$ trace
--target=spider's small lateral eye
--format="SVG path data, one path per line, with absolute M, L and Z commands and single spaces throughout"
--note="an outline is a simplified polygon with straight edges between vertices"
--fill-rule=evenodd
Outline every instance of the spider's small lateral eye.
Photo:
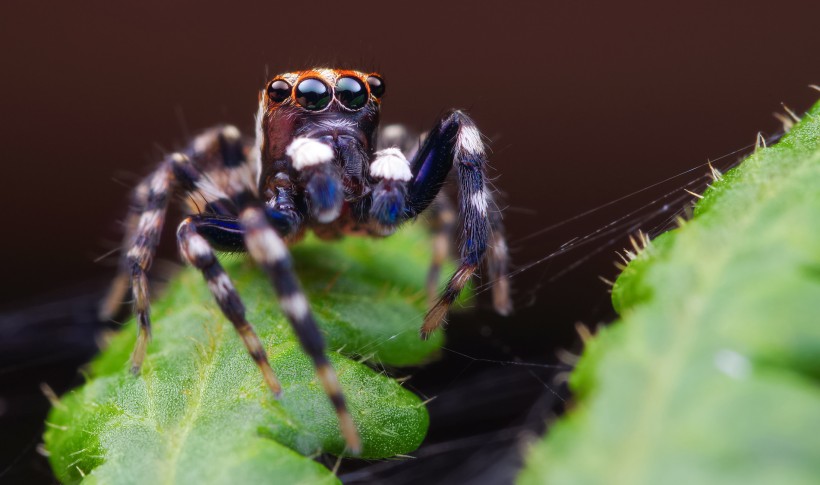
M 268 97 L 273 101 L 278 103 L 282 102 L 290 96 L 291 92 L 291 87 L 286 81 L 279 79 L 281 80 L 276 80 L 270 83 L 267 90 Z
M 351 77 L 342 77 L 337 81 L 336 88 L 336 96 L 340 103 L 349 109 L 355 110 L 359 109 L 365 105 L 368 99 L 368 95 L 366 87 L 359 79 Z
M 318 79 L 314 78 L 309 78 L 301 81 L 296 87 L 295 94 L 297 103 L 306 109 L 318 111 L 324 109 L 331 101 L 333 96 L 331 90 L 325 83 Z
M 370 76 L 367 78 L 367 82 L 370 88 L 370 92 L 377 98 L 381 98 L 384 94 L 385 90 L 385 84 L 382 78 L 375 76 Z

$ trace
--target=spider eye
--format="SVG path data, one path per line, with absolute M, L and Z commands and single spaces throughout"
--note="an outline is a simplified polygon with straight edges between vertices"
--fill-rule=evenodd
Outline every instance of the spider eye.
M 366 104 L 368 96 L 367 90 L 363 83 L 358 79 L 351 77 L 342 77 L 337 81 L 336 88 L 336 98 L 346 107 L 353 110 L 359 109 Z
M 312 78 L 308 78 L 300 82 L 296 87 L 295 94 L 297 103 L 309 110 L 322 110 L 329 104 L 332 99 L 332 94 L 328 86 L 323 82 L 318 79 Z
M 367 82 L 370 88 L 370 92 L 377 98 L 381 98 L 384 94 L 385 90 L 385 84 L 382 78 L 375 76 L 370 76 L 367 78 Z
M 290 96 L 291 92 L 291 87 L 286 81 L 279 79 L 281 80 L 276 80 L 270 83 L 267 90 L 268 97 L 273 101 L 278 103 L 282 102 Z

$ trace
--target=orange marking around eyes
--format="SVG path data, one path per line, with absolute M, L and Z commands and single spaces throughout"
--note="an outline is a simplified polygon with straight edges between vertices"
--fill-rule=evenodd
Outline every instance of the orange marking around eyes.
M 370 76 L 375 76 L 384 79 L 380 74 L 375 72 L 367 73 L 355 70 L 327 68 L 314 68 L 306 70 L 290 72 L 279 74 L 272 78 L 266 83 L 266 87 L 273 81 L 281 79 L 289 83 L 293 87 L 304 78 L 318 78 L 323 80 L 335 87 L 337 80 L 341 77 L 346 76 L 355 77 L 362 81 L 368 91 L 369 98 L 377 104 L 381 104 L 381 99 L 377 98 L 370 93 L 370 87 L 366 80 Z M 268 112 L 270 113 L 276 110 L 280 105 L 268 103 Z M 265 88 L 262 92 L 261 96 L 267 97 Z

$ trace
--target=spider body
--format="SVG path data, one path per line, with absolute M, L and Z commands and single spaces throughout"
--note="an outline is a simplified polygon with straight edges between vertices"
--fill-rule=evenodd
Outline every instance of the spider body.
M 312 358 L 320 380 L 337 411 L 343 436 L 353 454 L 362 446 L 334 372 L 326 357 L 324 342 L 292 266 L 288 245 L 297 242 L 308 229 L 327 239 L 350 234 L 381 237 L 391 234 L 399 225 L 431 207 L 434 238 L 433 259 L 427 283 L 432 305 L 420 332 L 423 339 L 441 325 L 448 309 L 483 261 L 493 288 L 493 303 L 500 313 L 511 310 L 506 276 L 507 255 L 500 218 L 485 181 L 486 156 L 480 134 L 470 118 L 458 110 L 445 115 L 417 148 L 400 126 L 389 126 L 379 130 L 379 114 L 385 83 L 379 75 L 347 70 L 315 69 L 276 75 L 259 95 L 254 139 L 244 138 L 233 126 L 220 126 L 203 132 L 183 150 L 169 155 L 134 191 L 119 274 L 100 312 L 106 317 L 112 315 L 130 286 L 140 331 L 132 358 L 132 371 L 140 372 L 151 328 L 146 271 L 151 265 L 170 198 L 176 194 L 185 195 L 190 214 L 178 226 L 177 237 L 182 259 L 200 270 L 224 315 L 233 323 L 274 394 L 281 390 L 259 339 L 245 316 L 244 305 L 213 251 L 245 251 L 268 274 L 282 307 L 306 353 Z M 435 296 L 439 272 L 457 225 L 461 263 L 440 296 Z M 460 196 L 456 212 L 440 191 L 450 171 L 456 169 Z

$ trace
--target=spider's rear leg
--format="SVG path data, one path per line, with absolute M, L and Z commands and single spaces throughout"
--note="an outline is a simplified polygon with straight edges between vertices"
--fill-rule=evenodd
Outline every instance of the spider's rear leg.
M 118 313 L 130 288 L 131 276 L 127 254 L 127 249 L 132 246 L 137 228 L 141 218 L 141 214 L 144 210 L 148 201 L 151 177 L 147 177 L 133 190 L 129 210 L 124 223 L 124 235 L 121 247 L 122 254 L 119 259 L 117 275 L 109 287 L 107 294 L 101 302 L 98 311 L 98 318 L 102 321 L 110 320 Z
M 509 256 L 508 249 L 504 235 L 504 229 L 500 210 L 492 210 L 495 206 L 490 194 L 487 194 L 489 208 L 488 212 L 491 234 L 488 246 L 483 261 L 483 270 L 491 290 L 493 307 L 498 314 L 506 316 L 510 314 L 513 308 L 510 296 L 509 271 Z M 433 255 L 427 281 L 427 290 L 430 309 L 436 304 L 438 297 L 438 286 L 442 266 L 452 250 L 452 243 L 457 214 L 450 199 L 444 193 L 440 192 L 428 211 L 431 215 L 430 225 L 433 238 Z
M 119 292 L 127 288 L 122 281 L 123 275 L 130 273 L 130 281 L 134 299 L 134 309 L 139 327 L 137 340 L 132 356 L 132 372 L 136 374 L 140 371 L 151 334 L 149 289 L 148 287 L 147 272 L 150 267 L 159 242 L 170 196 L 174 188 L 173 164 L 184 163 L 187 159 L 183 154 L 175 153 L 166 159 L 137 189 L 137 197 L 147 189 L 143 205 L 139 209 L 138 221 L 132 235 L 126 234 L 126 244 L 130 246 L 121 263 L 121 271 L 116 280 L 112 293 L 104 304 L 104 310 L 109 310 L 114 307 L 110 298 L 122 296 Z M 136 218 L 134 212 L 128 218 Z
M 428 296 L 429 308 L 434 306 L 438 298 L 438 289 L 442 266 L 450 254 L 452 247 L 451 241 L 456 221 L 456 213 L 450 200 L 444 193 L 439 193 L 429 209 L 430 215 L 430 227 L 433 237 L 433 255 L 427 278 L 426 287 Z
M 343 436 L 350 451 L 357 455 L 361 450 L 361 441 L 349 411 L 335 372 L 325 354 L 325 344 L 294 270 L 292 259 L 284 241 L 271 226 L 262 204 L 249 194 L 237 196 L 243 202 L 239 220 L 244 232 L 245 244 L 251 256 L 267 274 L 277 293 L 281 309 L 291 323 L 292 327 L 304 350 L 313 361 L 320 381 L 335 409 Z
M 131 284 L 134 300 L 134 309 L 139 327 L 137 340 L 132 356 L 131 373 L 139 374 L 151 335 L 149 290 L 147 276 L 147 272 L 150 267 L 159 242 L 160 236 L 167 210 L 168 203 L 172 189 L 171 185 L 172 179 L 171 162 L 162 164 L 153 174 L 149 186 L 149 194 L 142 212 L 139 218 L 132 245 L 126 255 L 131 274 Z M 173 154 L 171 159 L 182 158 L 181 154 Z
M 419 145 L 420 137 L 411 133 L 406 127 L 400 124 L 390 124 L 382 127 L 379 131 L 377 139 L 377 150 L 394 147 L 400 149 L 408 158 L 412 159 Z
M 489 214 L 492 233 L 484 264 L 492 291 L 493 304 L 495 311 L 502 315 L 509 315 L 513 309 L 512 301 L 510 297 L 509 268 L 509 253 L 504 234 L 504 229 L 500 210 L 490 210 Z
M 221 173 L 217 170 L 203 171 L 192 161 L 205 162 L 215 159 L 223 160 L 226 164 L 241 156 L 241 152 L 229 149 L 240 144 L 239 133 L 235 128 L 228 126 L 210 130 L 201 135 L 183 152 L 172 153 L 148 176 L 137 187 L 127 221 L 123 252 L 120 259 L 119 272 L 109 294 L 101 306 L 100 313 L 101 318 L 110 318 L 119 306 L 128 289 L 129 280 L 133 295 L 134 309 L 139 327 L 137 340 L 132 357 L 132 372 L 138 373 L 143 362 L 151 332 L 149 290 L 146 274 L 150 267 L 157 247 L 171 196 L 179 191 L 198 196 L 213 210 L 224 213 L 230 210 L 223 202 L 227 197 L 218 185 L 230 185 L 237 177 L 231 172 Z M 223 175 L 217 184 L 210 179 L 211 175 Z
M 503 251 L 503 246 L 497 243 L 504 240 L 499 230 L 495 236 L 489 212 L 494 209 L 485 179 L 486 161 L 485 149 L 480 133 L 471 119 L 464 112 L 454 111 L 444 117 L 431 132 L 417 153 L 412 164 L 413 180 L 409 190 L 408 216 L 415 216 L 427 208 L 439 192 L 451 168 L 456 165 L 459 191 L 458 216 L 460 231 L 459 240 L 460 264 L 441 295 L 426 316 L 421 329 L 421 337 L 426 338 L 441 325 L 450 307 L 474 274 L 483 260 L 489 243 L 494 242 L 499 249 Z M 498 299 L 501 309 L 507 308 L 505 292 L 502 287 Z M 504 266 L 496 264 L 496 269 Z
M 262 373 L 266 384 L 277 397 L 281 394 L 281 386 L 270 365 L 264 348 L 252 326 L 246 319 L 244 305 L 231 280 L 218 261 L 210 244 L 197 230 L 197 225 L 205 225 L 214 234 L 214 229 L 223 225 L 219 219 L 211 219 L 199 217 L 188 217 L 179 225 L 177 233 L 178 243 L 183 258 L 190 264 L 200 270 L 223 313 L 231 322 L 241 337 L 248 351 Z M 219 232 L 221 246 L 242 246 L 242 234 L 226 226 L 224 230 Z

